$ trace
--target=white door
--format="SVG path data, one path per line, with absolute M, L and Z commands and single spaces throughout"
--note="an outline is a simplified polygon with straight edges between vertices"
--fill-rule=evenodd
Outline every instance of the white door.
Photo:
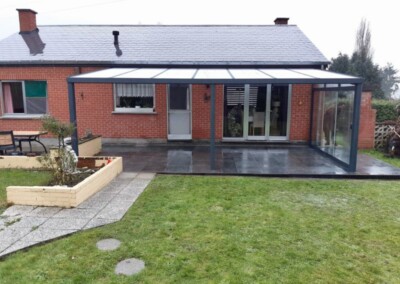
M 191 98 L 190 85 L 186 84 L 169 84 L 168 103 L 168 140 L 192 140 L 191 121 Z

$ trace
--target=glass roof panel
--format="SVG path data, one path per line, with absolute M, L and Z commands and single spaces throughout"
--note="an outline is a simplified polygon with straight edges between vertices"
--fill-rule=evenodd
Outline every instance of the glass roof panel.
M 306 75 L 298 73 L 288 69 L 261 69 L 259 70 L 269 75 L 274 78 L 279 79 L 309 79 L 310 77 Z
M 80 78 L 112 78 L 121 74 L 137 70 L 137 68 L 110 68 L 112 69 L 108 69 L 92 72 L 75 76 L 73 77 Z
M 315 78 L 326 79 L 347 79 L 356 78 L 356 77 L 327 71 L 314 69 L 292 69 L 292 70 Z
M 256 69 L 229 69 L 230 73 L 233 75 L 234 79 L 267 79 L 272 78 Z
M 198 71 L 196 74 L 195 79 L 232 79 L 232 78 L 227 70 L 228 69 L 198 69 Z
M 137 78 L 150 79 L 163 72 L 168 69 L 154 68 L 140 68 L 131 72 L 126 73 L 122 73 L 122 74 L 115 77 L 116 78 Z
M 169 69 L 161 74 L 155 77 L 157 79 L 191 79 L 195 73 L 197 69 L 185 69 L 171 68 L 173 69 Z

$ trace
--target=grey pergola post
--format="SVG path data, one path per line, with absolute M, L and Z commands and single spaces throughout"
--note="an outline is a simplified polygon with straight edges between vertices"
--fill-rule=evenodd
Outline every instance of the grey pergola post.
M 76 154 L 77 155 L 79 155 L 78 142 L 77 120 L 76 109 L 75 92 L 74 83 L 69 82 L 68 85 L 68 95 L 69 105 L 70 121 L 74 126 L 74 131 L 71 137 L 71 141 L 72 147 Z
M 350 152 L 349 171 L 351 172 L 356 172 L 357 162 L 358 140 L 359 132 L 360 110 L 361 106 L 362 88 L 363 84 L 359 82 L 356 86 L 354 100 L 353 113 L 352 122 L 351 143 Z
M 210 165 L 212 170 L 216 170 L 215 151 L 215 84 L 211 84 L 211 85 L 210 106 Z

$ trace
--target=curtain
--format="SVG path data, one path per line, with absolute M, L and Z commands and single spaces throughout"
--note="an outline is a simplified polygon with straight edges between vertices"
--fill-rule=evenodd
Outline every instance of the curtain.
M 10 84 L 4 83 L 3 86 L 4 105 L 4 112 L 7 113 L 14 113 L 12 98 L 12 96 Z
M 154 93 L 154 85 L 150 84 L 116 84 L 116 93 L 118 97 L 153 97 Z

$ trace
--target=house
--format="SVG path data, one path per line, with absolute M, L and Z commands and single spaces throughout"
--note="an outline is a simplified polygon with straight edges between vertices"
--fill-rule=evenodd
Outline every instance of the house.
M 78 133 L 74 136 L 73 143 L 89 129 L 107 139 L 134 141 L 142 138 L 151 141 L 196 140 L 241 142 L 254 141 L 288 143 L 307 143 L 341 163 L 349 170 L 355 170 L 359 131 L 364 134 L 360 139 L 368 148 L 373 140 L 369 129 L 374 119 L 368 98 L 361 100 L 362 78 L 324 71 L 330 63 L 297 26 L 288 24 L 288 18 L 277 18 L 274 25 L 252 26 L 227 25 L 175 26 L 154 25 L 105 26 L 36 26 L 36 11 L 18 8 L 20 31 L 0 41 L 1 120 L 0 129 L 26 130 L 40 128 L 40 117 L 47 113 L 66 121 L 70 120 L 77 124 Z M 367 118 L 359 125 L 360 113 Z

